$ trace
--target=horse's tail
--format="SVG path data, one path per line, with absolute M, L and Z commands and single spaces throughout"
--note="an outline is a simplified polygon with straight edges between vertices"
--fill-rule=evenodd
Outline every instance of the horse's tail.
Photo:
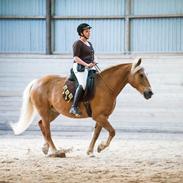
M 33 120 L 35 116 L 36 112 L 36 110 L 32 103 L 30 98 L 30 94 L 31 88 L 33 85 L 37 80 L 36 79 L 32 81 L 28 84 L 23 93 L 23 101 L 21 111 L 20 117 L 18 122 L 16 123 L 11 123 L 10 125 L 12 128 L 16 136 L 17 135 L 18 135 L 22 133 L 29 127 Z

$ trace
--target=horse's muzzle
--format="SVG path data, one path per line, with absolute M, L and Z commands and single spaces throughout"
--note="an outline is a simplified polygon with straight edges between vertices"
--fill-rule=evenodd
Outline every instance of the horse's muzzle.
M 143 96 L 144 94 L 145 99 L 150 99 L 152 97 L 153 93 L 151 90 L 146 90 L 148 91 L 144 91 Z

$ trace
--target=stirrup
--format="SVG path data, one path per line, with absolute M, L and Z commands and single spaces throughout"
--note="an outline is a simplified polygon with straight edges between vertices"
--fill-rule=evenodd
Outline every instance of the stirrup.
M 80 117 L 81 116 L 81 112 L 79 111 L 78 107 L 74 107 L 72 106 L 69 112 L 70 113 L 76 116 L 76 117 Z

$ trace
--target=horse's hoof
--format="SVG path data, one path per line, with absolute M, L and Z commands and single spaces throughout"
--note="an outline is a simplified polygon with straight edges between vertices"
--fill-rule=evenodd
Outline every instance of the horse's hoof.
M 94 153 L 89 151 L 87 153 L 88 157 L 95 157 Z
M 52 157 L 56 158 L 57 157 L 62 158 L 66 158 L 66 156 L 65 152 L 61 151 L 58 151 L 54 153 L 49 155 L 48 157 Z
M 102 143 L 98 145 L 97 152 L 99 153 L 103 150 L 104 150 L 106 146 L 104 141 L 103 143 L 102 141 Z
M 88 150 L 87 151 L 87 155 L 91 155 L 89 154 L 94 153 L 92 151 Z
M 97 151 L 99 154 L 102 150 L 100 146 L 100 144 L 97 149 Z
M 49 149 L 49 145 L 45 144 L 44 145 L 42 148 L 42 152 L 46 155 L 48 154 Z

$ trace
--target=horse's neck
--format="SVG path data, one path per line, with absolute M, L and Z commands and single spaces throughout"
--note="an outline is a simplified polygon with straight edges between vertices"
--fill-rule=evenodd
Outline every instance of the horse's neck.
M 128 82 L 128 76 L 130 72 L 131 66 L 131 64 L 120 64 L 122 65 L 115 66 L 110 68 L 106 70 L 102 73 L 102 76 L 112 91 L 114 96 L 117 97 L 117 96 L 125 86 Z

